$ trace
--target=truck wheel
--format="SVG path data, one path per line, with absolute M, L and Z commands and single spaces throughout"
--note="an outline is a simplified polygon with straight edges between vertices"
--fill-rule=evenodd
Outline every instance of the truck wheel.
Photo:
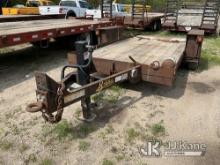
M 77 17 L 75 16 L 77 15 L 73 12 L 67 12 L 66 17 L 65 15 L 65 19 L 69 19 Z
M 189 62 L 187 63 L 187 67 L 189 70 L 193 70 L 193 71 L 198 69 L 199 65 L 198 63 L 194 62 Z

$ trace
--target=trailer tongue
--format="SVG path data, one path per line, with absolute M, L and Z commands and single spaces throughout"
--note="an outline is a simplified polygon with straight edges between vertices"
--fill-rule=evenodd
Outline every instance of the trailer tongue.
M 63 108 L 69 105 L 81 100 L 83 119 L 86 121 L 92 121 L 95 116 L 91 111 L 91 106 L 90 96 L 107 88 L 117 83 L 128 81 L 131 83 L 137 83 L 140 81 L 146 81 L 170 86 L 173 83 L 177 69 L 182 62 L 193 64 L 198 67 L 200 56 L 200 52 L 203 40 L 204 31 L 198 30 L 193 30 L 188 34 L 187 39 L 169 38 L 163 38 L 144 36 L 139 36 L 114 43 L 114 44 L 98 49 L 93 52 L 94 46 L 87 46 L 87 41 L 79 41 L 75 43 L 76 49 L 76 54 L 72 53 L 68 54 L 69 65 L 64 66 L 61 72 L 61 81 L 57 82 L 44 73 L 37 73 L 35 75 L 37 87 L 36 93 L 38 102 L 27 105 L 27 112 L 41 112 L 44 119 L 51 123 L 58 123 L 62 118 Z M 76 68 L 78 71 L 66 74 L 66 68 Z M 56 112 L 56 115 L 52 114 Z

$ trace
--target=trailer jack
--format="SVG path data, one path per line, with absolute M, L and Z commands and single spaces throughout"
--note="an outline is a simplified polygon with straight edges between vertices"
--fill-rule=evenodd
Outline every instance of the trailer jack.
M 37 112 L 41 112 L 44 119 L 48 122 L 53 123 L 57 123 L 62 119 L 63 109 L 68 106 L 78 101 L 81 101 L 82 113 L 82 119 L 86 121 L 91 121 L 96 117 L 91 111 L 91 100 L 90 96 L 96 93 L 106 89 L 117 83 L 119 83 L 127 80 L 131 80 L 131 82 L 139 82 L 134 80 L 140 80 L 141 72 L 141 65 L 137 64 L 133 58 L 134 66 L 122 71 L 116 73 L 112 72 L 112 75 L 104 76 L 98 73 L 95 68 L 92 61 L 92 54 L 94 47 L 92 46 L 87 46 L 87 41 L 79 41 L 75 43 L 76 49 L 76 57 L 77 65 L 67 65 L 63 67 L 61 74 L 61 81 L 57 82 L 50 77 L 46 73 L 36 72 L 35 75 L 37 90 L 36 89 L 37 102 L 29 104 L 26 109 L 27 111 L 32 113 Z M 78 70 L 76 72 L 72 72 L 66 75 L 65 74 L 66 68 L 75 68 Z

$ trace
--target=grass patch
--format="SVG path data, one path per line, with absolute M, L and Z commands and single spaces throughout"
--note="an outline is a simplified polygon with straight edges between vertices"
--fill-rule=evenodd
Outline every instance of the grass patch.
M 62 120 L 62 121 L 55 125 L 47 125 L 43 126 L 42 131 L 43 142 L 44 140 L 45 142 L 45 138 L 50 137 L 51 139 L 54 134 L 54 137 L 59 139 L 60 140 L 65 140 L 67 137 L 72 136 L 73 132 L 73 130 L 71 124 L 72 123 L 68 123 L 67 120 Z
M 123 160 L 124 158 L 125 160 L 125 155 L 119 155 L 115 156 L 115 157 L 118 162 Z
M 153 124 L 151 127 L 151 131 L 154 136 L 161 136 L 165 135 L 165 127 L 161 124 L 163 124 L 163 121 L 162 121 L 159 123 Z
M 20 153 L 22 153 L 28 149 L 30 148 L 27 144 L 23 143 L 18 147 Z
M 55 126 L 53 130 L 51 131 L 55 133 L 60 140 L 63 139 L 64 139 L 68 136 L 72 134 L 73 131 L 72 128 L 71 124 L 66 121 L 68 120 L 64 120 L 62 121 L 56 125 Z
M 219 48 L 220 42 L 220 38 L 208 37 L 206 38 L 205 38 L 201 55 L 201 59 L 199 69 L 202 70 L 208 69 L 213 66 L 220 65 L 220 46 Z
M 89 123 L 84 123 L 81 125 L 77 128 L 76 128 L 75 132 L 75 136 L 78 138 L 85 138 L 87 135 L 95 130 L 96 130 L 96 125 L 91 123 L 87 124 Z
M 178 37 L 184 38 L 187 36 L 183 33 L 178 33 L 167 31 L 160 31 L 154 32 L 150 31 L 146 31 L 141 33 L 143 35 L 150 35 L 162 37 L 173 37 L 178 38 L 176 37 L 180 38 Z
M 106 90 L 100 92 L 92 96 L 92 100 L 95 102 L 97 102 L 106 103 L 104 102 L 115 104 L 118 100 L 122 92 L 122 88 L 119 86 L 115 85 Z
M 80 151 L 85 151 L 90 147 L 90 143 L 85 141 L 81 141 L 80 140 L 79 145 L 78 147 Z
M 112 134 L 114 132 L 114 128 L 110 125 L 108 125 L 106 129 L 106 133 L 108 134 Z
M 109 160 L 105 158 L 102 163 L 102 165 L 114 165 L 113 161 Z
M 130 143 L 134 141 L 140 134 L 140 133 L 133 128 L 130 128 L 126 130 L 127 138 L 128 142 L 130 142 Z
M 13 147 L 13 143 L 7 140 L 1 140 L 0 143 L 0 149 L 4 150 L 5 151 L 6 151 L 12 148 Z
M 106 129 L 105 127 L 105 130 L 101 132 L 100 131 L 99 137 L 103 139 L 107 138 L 106 137 L 106 135 L 111 134 L 114 132 L 114 128 L 110 125 L 108 125 Z
M 78 125 L 75 127 L 73 127 L 71 123 L 70 123 L 66 120 L 62 120 L 61 122 L 55 125 L 46 125 L 42 127 L 42 135 L 40 138 L 42 142 L 45 142 L 48 136 L 49 137 L 51 142 L 51 139 L 58 139 L 62 141 L 63 140 L 68 140 L 66 139 L 72 140 L 70 139 L 84 138 L 90 133 L 94 131 L 96 129 L 96 125 L 92 123 L 82 123 Z
M 49 158 L 45 158 L 38 164 L 41 165 L 53 165 L 53 160 Z
M 77 108 L 75 114 L 73 115 L 77 118 L 79 118 L 81 114 L 81 111 L 83 111 L 79 108 Z
M 35 153 L 34 155 L 33 153 L 28 156 L 28 157 L 25 161 L 26 164 L 30 164 L 36 162 L 37 162 L 37 156 L 36 158 Z

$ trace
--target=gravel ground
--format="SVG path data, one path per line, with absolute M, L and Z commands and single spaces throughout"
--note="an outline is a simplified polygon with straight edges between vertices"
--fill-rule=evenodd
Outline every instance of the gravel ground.
M 31 47 L 27 47 L 15 52 L 0 56 L 0 125 L 0 164 L 8 165 L 15 164 L 36 164 L 49 165 L 54 164 L 83 165 L 92 164 L 97 165 L 101 164 L 106 165 L 116 164 L 127 165 L 135 165 L 144 164 L 153 165 L 157 164 L 170 165 L 220 165 L 220 159 L 220 79 L 219 75 L 220 67 L 216 66 L 202 71 L 192 72 L 182 69 L 177 73 L 177 78 L 173 87 L 169 88 L 148 83 L 141 83 L 134 86 L 127 84 L 117 87 L 112 88 L 104 93 L 104 97 L 99 95 L 95 98 L 99 101 L 99 105 L 95 112 L 98 115 L 94 122 L 88 124 L 76 119 L 80 111 L 80 104 L 76 103 L 66 108 L 64 114 L 62 122 L 56 125 L 51 125 L 44 122 L 39 113 L 35 114 L 30 114 L 25 111 L 25 106 L 29 103 L 35 100 L 35 91 L 34 71 L 38 70 L 46 72 L 55 79 L 59 80 L 61 67 L 66 63 L 66 54 L 68 51 L 60 48 L 55 45 L 46 50 L 42 50 Z M 165 157 L 164 155 L 158 158 L 149 158 L 140 154 L 140 147 L 144 146 L 148 140 L 160 140 L 164 143 L 167 141 L 186 141 L 190 143 L 203 143 L 207 146 L 205 156 L 201 157 Z

